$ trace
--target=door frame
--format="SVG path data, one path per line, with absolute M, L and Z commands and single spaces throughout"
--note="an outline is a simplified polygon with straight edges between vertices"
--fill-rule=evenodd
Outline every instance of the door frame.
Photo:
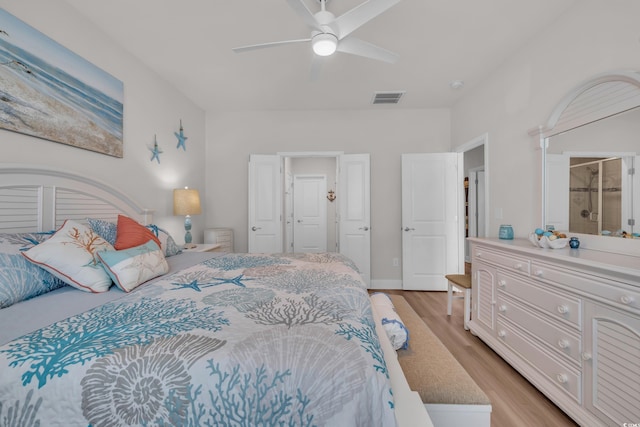
M 331 158 L 335 159 L 335 185 L 337 186 L 339 179 L 339 162 L 340 156 L 346 154 L 342 151 L 304 151 L 300 152 L 296 151 L 297 152 L 277 152 L 276 155 L 280 157 L 281 164 L 285 161 L 286 158 L 312 158 L 316 157 L 325 158 Z M 334 240 L 335 244 L 335 248 L 327 248 L 328 251 L 339 253 L 339 224 L 336 223 Z M 284 243 L 288 246 L 286 252 L 293 252 L 293 239 L 286 238 Z M 336 210 L 336 220 L 338 218 Z M 335 203 L 337 209 L 338 203 Z M 292 213 L 293 209 L 291 209 Z
M 481 135 L 455 148 L 455 152 L 462 153 L 472 150 L 483 145 L 484 169 L 484 193 L 485 201 L 484 216 L 485 222 L 484 226 L 485 230 L 485 235 L 479 237 L 488 237 L 489 233 L 490 215 L 490 185 L 489 142 L 488 132 Z M 460 212 L 459 217 L 463 219 L 460 222 L 460 233 L 459 235 L 462 240 L 460 247 L 463 252 L 460 258 L 461 262 L 460 269 L 460 273 L 464 272 L 464 266 L 463 262 L 466 257 L 465 251 L 466 241 L 464 228 L 465 226 L 464 221 L 465 213 L 464 192 L 461 192 Z M 463 171 L 463 180 L 465 171 L 464 160 L 464 156 L 462 156 L 461 167 Z M 463 181 L 459 185 L 464 186 Z

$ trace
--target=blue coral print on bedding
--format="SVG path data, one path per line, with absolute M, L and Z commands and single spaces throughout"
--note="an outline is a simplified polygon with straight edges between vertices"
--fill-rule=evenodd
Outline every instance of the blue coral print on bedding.
M 119 304 L 111 303 L 36 331 L 9 344 L 8 348 L 0 349 L 0 353 L 5 353 L 10 362 L 8 366 L 24 369 L 22 376 L 22 385 L 27 385 L 36 380 L 38 388 L 42 388 L 48 381 L 68 373 L 71 365 L 84 364 L 96 358 L 109 354 L 114 350 L 124 346 L 144 344 L 157 337 L 169 336 L 196 328 L 202 328 L 215 331 L 229 324 L 228 320 L 210 308 L 198 309 L 192 301 L 166 301 L 154 299 L 144 299 L 132 304 Z
M 135 289 L 121 299 L 37 331 L 0 348 L 0 420 L 29 408 L 28 415 L 33 422 L 63 418 L 68 425 L 117 426 L 179 425 L 184 426 L 304 426 L 345 425 L 394 426 L 393 403 L 388 375 L 374 326 L 367 290 L 359 275 L 337 256 L 302 257 L 295 255 L 228 254 L 190 267 Z M 196 286 L 176 286 L 193 282 Z

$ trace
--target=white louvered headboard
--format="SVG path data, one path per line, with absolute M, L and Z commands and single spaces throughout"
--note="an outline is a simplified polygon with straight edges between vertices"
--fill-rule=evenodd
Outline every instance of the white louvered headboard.
M 70 219 L 85 223 L 87 218 L 96 218 L 116 222 L 118 214 L 126 215 L 144 224 L 152 223 L 152 211 L 142 208 L 128 196 L 106 184 L 89 178 L 63 171 L 28 165 L 0 163 L 0 232 L 24 232 L 47 231 L 59 228 L 66 219 Z

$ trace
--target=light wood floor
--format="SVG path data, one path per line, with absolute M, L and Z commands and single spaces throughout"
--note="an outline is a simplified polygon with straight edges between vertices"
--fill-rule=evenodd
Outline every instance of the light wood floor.
M 446 313 L 446 292 L 399 291 L 391 290 L 385 292 L 403 295 L 412 307 L 451 352 L 488 396 L 492 404 L 491 427 L 553 427 L 576 426 L 577 424 L 557 407 L 515 370 L 478 338 L 463 328 L 463 308 L 461 299 L 453 301 L 453 314 L 450 318 Z

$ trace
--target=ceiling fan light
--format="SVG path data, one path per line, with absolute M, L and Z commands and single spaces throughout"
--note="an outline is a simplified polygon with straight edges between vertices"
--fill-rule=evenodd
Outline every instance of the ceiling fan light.
M 320 56 L 329 56 L 336 52 L 337 46 L 338 41 L 336 36 L 332 34 L 328 33 L 320 33 L 313 37 L 312 42 L 312 46 L 314 53 Z

